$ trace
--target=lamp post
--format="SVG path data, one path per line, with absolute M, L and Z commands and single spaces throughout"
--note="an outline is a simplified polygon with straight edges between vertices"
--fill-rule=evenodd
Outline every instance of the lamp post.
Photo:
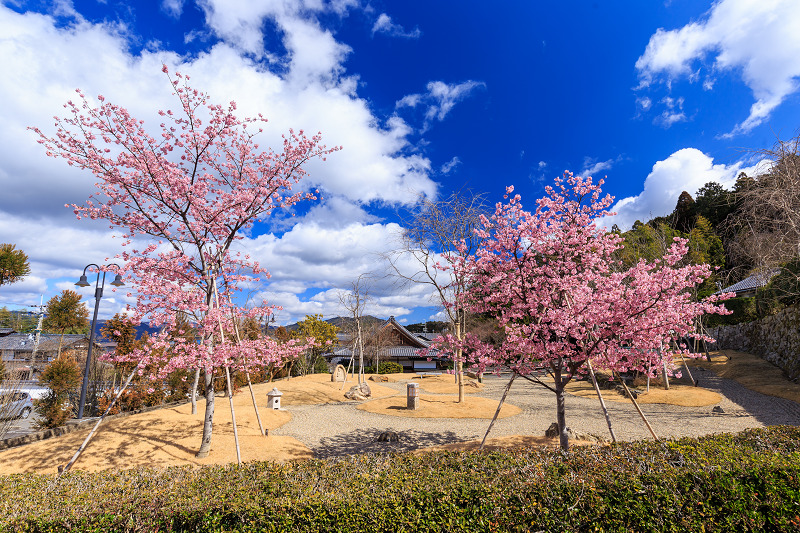
M 81 287 L 87 287 L 91 285 L 87 280 L 86 271 L 89 267 L 93 266 L 97 267 L 98 271 L 95 287 L 95 297 L 96 301 L 94 311 L 91 327 L 88 351 L 84 372 L 77 418 L 82 419 L 86 399 L 95 332 L 99 308 L 100 301 L 102 297 L 105 280 L 106 271 L 96 264 L 90 264 L 85 267 L 82 275 L 79 280 L 75 285 Z M 118 287 L 125 286 L 118 272 L 110 285 Z M 113 266 L 120 270 L 119 265 L 112 263 L 104 267 L 107 268 Z M 102 282 L 99 274 L 102 270 Z

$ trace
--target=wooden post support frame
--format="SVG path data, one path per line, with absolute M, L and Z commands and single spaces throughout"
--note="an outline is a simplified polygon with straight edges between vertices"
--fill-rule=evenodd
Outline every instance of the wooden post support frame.
M 612 442 L 617 442 L 608 411 L 601 393 L 591 362 L 591 360 L 587 359 L 587 366 L 596 392 L 607 423 L 612 440 Z
M 225 369 L 229 402 L 232 418 L 232 422 L 237 456 L 237 463 L 241 466 L 240 448 L 235 413 L 231 383 L 230 378 L 229 366 L 225 365 Z M 213 279 L 213 293 L 217 309 L 220 309 L 218 292 L 216 278 Z M 220 330 L 220 341 L 223 345 L 225 342 L 225 337 L 221 318 L 218 314 L 218 322 Z
M 483 449 L 489 433 L 500 413 L 503 404 L 517 374 L 518 373 L 514 372 L 506 387 L 499 403 L 497 409 L 493 418 L 484 436 L 480 446 L 479 450 Z
M 617 375 L 621 382 L 627 394 L 631 400 L 637 411 L 640 416 L 644 422 L 654 439 L 654 440 L 659 441 L 659 439 L 652 428 L 643 412 L 641 410 L 637 402 L 631 393 L 626 384 L 623 378 L 617 372 Z
M 97 422 L 82 444 L 67 464 L 58 468 L 58 477 L 61 477 L 64 473 L 68 472 L 72 465 L 75 463 L 86 448 L 89 442 L 96 432 L 99 427 L 118 400 L 121 395 L 126 389 L 135 374 L 138 370 L 138 365 L 131 373 L 123 386 L 112 401 L 104 413 Z

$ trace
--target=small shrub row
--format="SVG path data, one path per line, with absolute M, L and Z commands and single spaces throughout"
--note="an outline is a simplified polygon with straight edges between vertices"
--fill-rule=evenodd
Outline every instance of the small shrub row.
M 403 373 L 403 366 L 395 362 L 389 361 L 384 361 L 379 363 L 377 370 L 377 373 L 374 366 L 366 366 L 363 371 L 367 374 L 382 374 Z
M 623 443 L 605 447 L 580 447 L 567 451 L 532 449 L 501 452 L 438 452 L 434 454 L 363 455 L 325 461 L 314 460 L 280 465 L 260 462 L 198 469 L 136 470 L 91 474 L 77 472 L 63 476 L 15 475 L 0 478 L 0 529 L 8 531 L 362 531 L 685 531 L 800 531 L 800 428 L 783 426 L 740 433 L 664 442 Z

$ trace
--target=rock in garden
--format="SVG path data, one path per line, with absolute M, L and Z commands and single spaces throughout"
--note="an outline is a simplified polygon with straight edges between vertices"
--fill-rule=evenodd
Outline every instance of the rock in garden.
M 387 431 L 382 433 L 376 438 L 376 442 L 399 442 L 400 438 L 396 432 L 392 431 Z
M 371 395 L 371 391 L 369 387 L 366 383 L 361 383 L 363 384 L 353 386 L 348 392 L 344 394 L 345 397 L 352 400 L 362 401 L 368 399 Z
M 558 424 L 554 422 L 550 426 L 545 432 L 545 436 L 549 438 L 554 438 L 560 435 Z
M 368 378 L 368 379 L 375 382 L 388 382 L 389 380 L 390 379 L 386 376 L 380 375 L 373 375 Z

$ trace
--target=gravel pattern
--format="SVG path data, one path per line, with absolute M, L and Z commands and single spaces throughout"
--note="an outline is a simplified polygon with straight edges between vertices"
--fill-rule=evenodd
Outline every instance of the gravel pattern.
M 343 402 L 339 404 L 287 406 L 293 417 L 291 422 L 269 433 L 291 436 L 306 444 L 320 458 L 324 458 L 371 452 L 404 451 L 430 446 L 482 438 L 491 422 L 486 419 L 409 418 L 370 413 L 355 408 L 359 402 Z M 760 394 L 744 387 L 735 381 L 718 377 L 712 371 L 698 369 L 696 378 L 702 381 L 703 387 L 719 393 L 723 398 L 716 406 L 686 407 L 657 404 L 640 405 L 657 435 L 666 438 L 736 432 L 749 428 L 776 425 L 800 425 L 800 405 L 792 401 Z M 521 414 L 496 421 L 489 437 L 524 435 L 543 436 L 545 431 L 555 420 L 555 396 L 548 390 L 518 378 L 514 383 L 506 401 L 521 408 Z M 566 423 L 575 433 L 596 435 L 610 440 L 608 429 L 597 399 L 566 395 Z M 616 436 L 620 440 L 636 440 L 652 437 L 631 403 L 606 401 Z M 485 376 L 483 391 L 474 395 L 499 400 L 510 376 L 492 376 Z M 378 442 L 379 435 L 387 431 L 396 432 L 400 438 L 398 442 Z M 405 395 L 405 382 L 381 383 Z M 723 412 L 713 411 L 718 406 Z

